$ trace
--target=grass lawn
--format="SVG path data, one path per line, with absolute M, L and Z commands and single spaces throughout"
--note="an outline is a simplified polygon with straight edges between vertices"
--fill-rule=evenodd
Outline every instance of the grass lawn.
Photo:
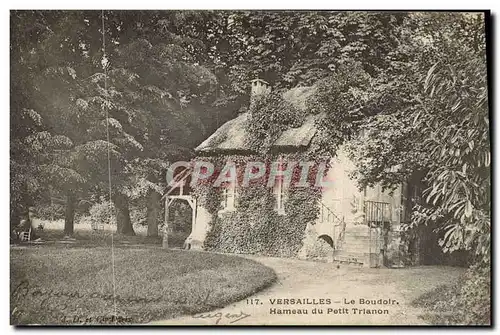
M 457 313 L 451 309 L 449 302 L 459 294 L 460 290 L 460 283 L 456 281 L 456 283 L 441 285 L 434 289 L 425 293 L 412 301 L 412 306 L 424 308 L 425 313 L 420 317 L 432 324 L 439 325 L 452 325 L 463 324 L 459 318 Z
M 457 281 L 447 283 L 439 286 L 434 289 L 423 294 L 416 299 L 412 301 L 412 305 L 423 308 L 425 312 L 421 317 L 425 320 L 432 324 L 439 325 L 491 325 L 491 285 L 487 278 L 481 278 L 481 275 L 470 278 L 471 274 L 464 273 Z
M 268 286 L 275 281 L 276 275 L 272 270 L 254 261 L 233 256 L 191 251 L 165 250 L 155 246 L 129 247 L 119 246 L 114 249 L 116 299 L 116 313 L 119 322 L 137 324 L 159 319 L 166 319 L 183 314 L 193 314 L 221 307 L 244 298 Z M 11 302 L 11 324 L 72 324 L 76 323 L 99 324 L 115 323 L 116 319 L 110 319 L 114 314 L 112 268 L 112 255 L 110 247 L 52 246 L 17 247 L 11 248 L 11 277 L 10 282 Z

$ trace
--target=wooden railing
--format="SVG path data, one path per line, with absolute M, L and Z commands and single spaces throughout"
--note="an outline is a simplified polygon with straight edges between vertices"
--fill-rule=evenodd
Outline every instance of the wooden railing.
M 326 223 L 332 225 L 334 244 L 334 249 L 341 249 L 343 243 L 345 232 L 345 228 L 346 224 L 343 216 L 342 219 L 338 216 L 327 206 L 323 202 L 319 201 L 320 206 L 320 210 L 319 219 L 321 223 Z

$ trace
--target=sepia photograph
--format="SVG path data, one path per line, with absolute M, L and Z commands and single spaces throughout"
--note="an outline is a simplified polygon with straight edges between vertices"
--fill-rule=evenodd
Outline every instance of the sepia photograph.
M 10 324 L 14 326 L 258 326 L 492 326 L 491 193 L 491 11 L 272 10 L 11 10 L 9 14 L 10 244 Z

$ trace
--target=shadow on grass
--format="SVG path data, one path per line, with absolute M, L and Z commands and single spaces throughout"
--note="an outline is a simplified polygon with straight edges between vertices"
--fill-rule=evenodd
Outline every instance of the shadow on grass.
M 64 244 L 70 247 L 88 247 L 111 246 L 111 244 L 118 245 L 143 247 L 162 246 L 162 236 L 151 237 L 142 235 L 128 236 L 114 233 L 113 236 L 110 231 L 77 230 L 71 238 L 67 238 L 62 230 L 48 229 L 43 229 L 36 232 L 37 236 L 42 240 L 38 241 L 22 242 L 11 240 L 11 244 L 27 246 L 30 245 L 45 245 Z M 169 248 L 182 248 L 186 237 L 185 234 L 170 233 L 168 236 Z
M 459 279 L 456 283 L 441 285 L 432 290 L 425 293 L 412 301 L 411 305 L 414 307 L 418 307 L 424 309 L 424 313 L 419 317 L 431 324 L 436 325 L 458 325 L 462 324 L 461 320 L 458 316 L 458 311 L 460 307 L 454 304 L 460 293 L 460 284 L 461 280 Z
M 273 270 L 257 262 L 239 257 L 204 252 L 167 250 L 156 247 L 129 248 L 119 245 L 114 251 L 114 257 L 108 247 L 72 247 L 53 245 L 46 245 L 32 248 L 11 249 L 11 279 L 10 283 L 11 301 L 11 324 L 21 325 L 32 324 L 54 325 L 69 324 L 114 324 L 119 316 L 119 323 L 130 324 L 141 324 L 156 320 L 163 320 L 182 315 L 192 315 L 222 307 L 245 298 L 271 285 L 277 279 Z

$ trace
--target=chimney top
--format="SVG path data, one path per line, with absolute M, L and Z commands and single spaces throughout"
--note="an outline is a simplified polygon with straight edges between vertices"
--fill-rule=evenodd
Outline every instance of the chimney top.
M 253 79 L 255 80 L 251 80 L 251 96 L 254 97 L 254 96 L 268 94 L 271 90 L 269 83 L 261 79 Z
M 255 85 L 257 83 L 262 83 L 268 85 L 268 82 L 264 81 L 263 79 L 257 78 L 252 80 L 251 79 L 251 83 Z

